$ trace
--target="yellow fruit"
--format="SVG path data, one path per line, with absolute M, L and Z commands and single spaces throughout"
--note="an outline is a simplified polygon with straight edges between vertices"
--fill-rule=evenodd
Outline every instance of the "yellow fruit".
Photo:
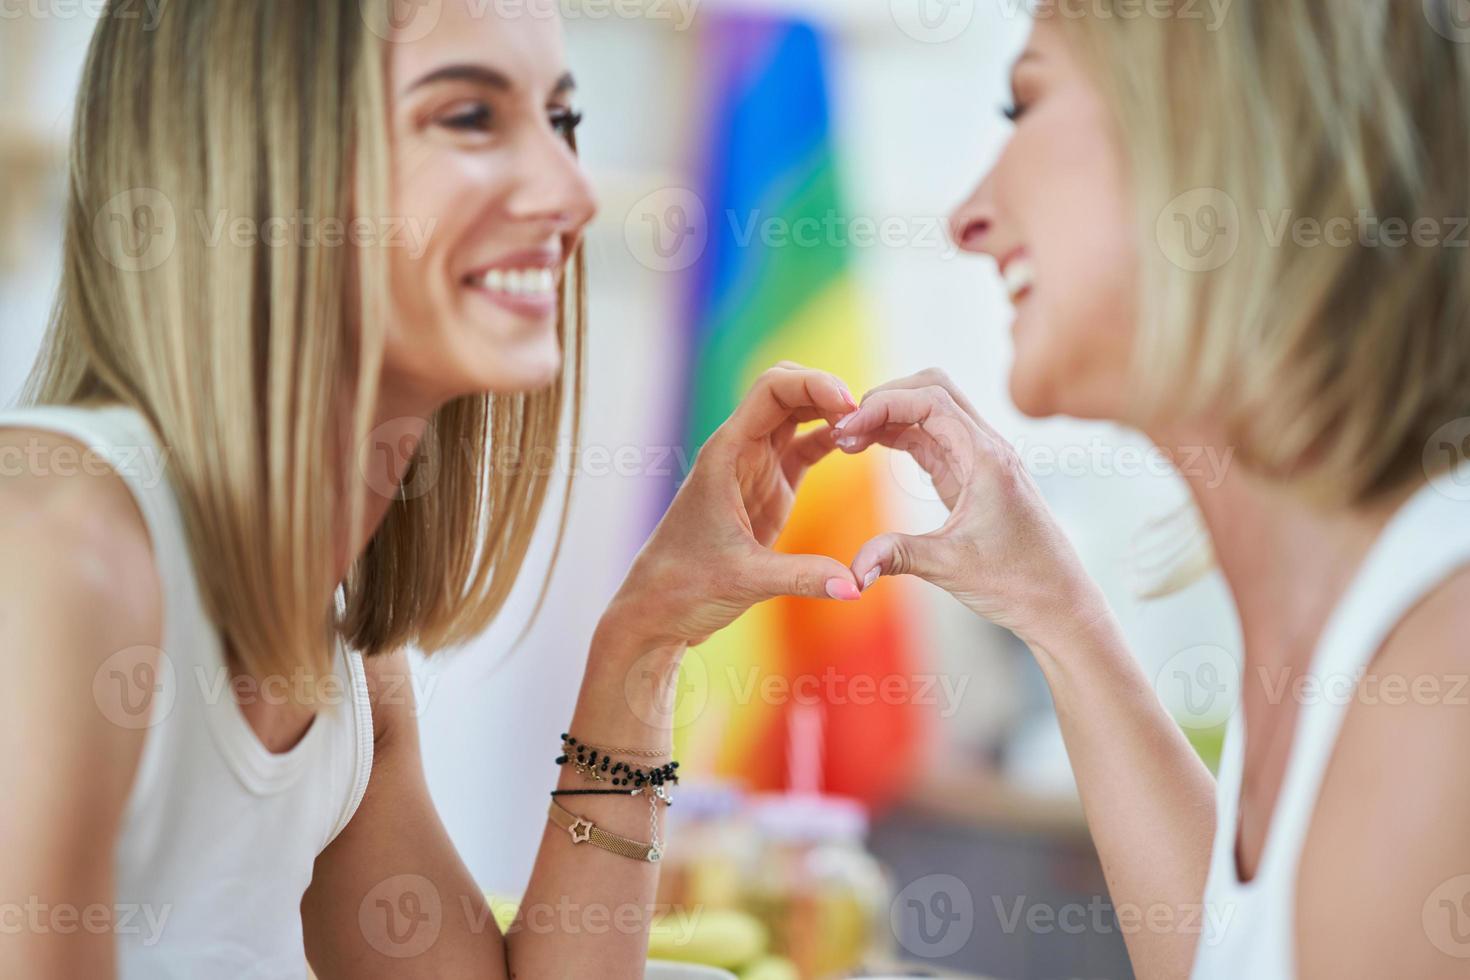
M 740 980 L 800 980 L 800 974 L 793 962 L 783 957 L 775 956 L 763 956 L 753 961 L 738 972 Z
M 767 935 L 763 926 L 753 917 L 741 912 L 697 907 L 693 909 L 676 909 L 655 922 L 651 931 L 649 952 L 652 958 L 674 960 L 732 969 L 756 959 L 767 949 Z

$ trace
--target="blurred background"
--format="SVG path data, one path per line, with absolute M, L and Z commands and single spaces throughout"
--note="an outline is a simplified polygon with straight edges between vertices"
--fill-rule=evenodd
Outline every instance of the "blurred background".
M 603 204 L 587 243 L 591 321 L 587 407 L 571 508 L 567 539 L 542 612 L 518 646 L 550 558 L 549 527 L 503 621 L 465 651 L 418 664 L 418 695 L 430 787 L 454 839 L 487 892 L 514 897 L 525 884 L 544 820 L 542 799 L 596 621 L 700 443 L 758 372 L 783 357 L 839 372 L 856 391 L 934 365 L 950 373 L 993 424 L 1012 440 L 1116 609 L 1160 695 L 1213 766 L 1221 725 L 1234 709 L 1236 622 L 1217 575 L 1162 599 L 1142 600 L 1167 553 L 1181 547 L 1183 484 L 1142 438 L 1113 426 L 1021 418 L 1007 398 L 1010 310 L 990 261 L 957 253 L 944 233 L 947 214 L 979 181 L 1008 136 L 1006 75 L 1029 27 L 1019 0 L 570 0 L 561 4 L 585 122 L 579 141 Z M 684 767 L 663 896 L 730 930 L 707 952 L 681 934 L 664 954 L 719 962 L 751 976 L 833 976 L 886 967 L 999 978 L 1129 976 L 1122 938 L 1084 825 L 1048 695 L 1024 647 L 933 589 L 886 579 L 852 609 L 796 601 L 762 607 L 687 658 L 674 725 Z M 66 138 L 76 81 L 99 3 L 0 3 L 0 404 L 11 404 L 35 354 L 57 279 Z M 859 460 L 834 460 L 813 472 L 782 547 L 826 551 L 844 560 L 878 530 L 926 531 L 943 521 L 944 508 L 911 462 L 878 449 Z

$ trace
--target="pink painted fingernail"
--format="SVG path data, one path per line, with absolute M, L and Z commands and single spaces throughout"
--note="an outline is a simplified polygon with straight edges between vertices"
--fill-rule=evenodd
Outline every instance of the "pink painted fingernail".
M 858 408 L 858 404 L 850 391 L 843 385 L 840 390 L 846 404 L 854 410 Z
M 859 441 L 858 437 L 850 436 L 838 438 L 836 445 L 841 449 L 846 450 L 853 449 L 858 445 Z
M 855 411 L 841 418 L 833 427 L 836 430 L 841 431 L 855 418 L 858 413 L 859 412 Z
M 869 571 L 865 577 L 862 589 L 867 590 L 877 581 L 881 574 L 881 568 L 875 567 Z
M 843 601 L 855 601 L 859 599 L 861 594 L 857 588 L 848 580 L 840 578 L 831 578 L 825 584 L 826 592 L 833 599 Z

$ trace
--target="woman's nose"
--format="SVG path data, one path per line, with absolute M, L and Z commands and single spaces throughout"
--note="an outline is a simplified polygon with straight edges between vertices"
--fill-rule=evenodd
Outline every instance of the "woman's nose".
M 949 223 L 951 237 L 956 246 L 967 252 L 996 255 L 993 244 L 995 222 L 991 194 L 990 178 L 988 177 L 975 188 L 970 197 L 952 213 Z
M 556 225 L 559 231 L 573 231 L 581 228 L 591 221 L 597 210 L 596 196 L 589 179 L 576 154 L 564 140 L 552 134 L 539 134 L 530 140 L 527 152 L 522 155 L 520 163 L 522 177 L 510 204 L 513 216 L 527 220 L 545 220 Z

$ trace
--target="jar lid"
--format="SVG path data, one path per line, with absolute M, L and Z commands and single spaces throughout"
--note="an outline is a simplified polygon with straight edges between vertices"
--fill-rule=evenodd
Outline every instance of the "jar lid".
M 776 840 L 805 842 L 846 841 L 860 841 L 868 831 L 868 814 L 863 804 L 853 798 L 825 795 L 792 793 L 759 795 L 752 799 L 751 813 L 757 826 L 764 835 Z

